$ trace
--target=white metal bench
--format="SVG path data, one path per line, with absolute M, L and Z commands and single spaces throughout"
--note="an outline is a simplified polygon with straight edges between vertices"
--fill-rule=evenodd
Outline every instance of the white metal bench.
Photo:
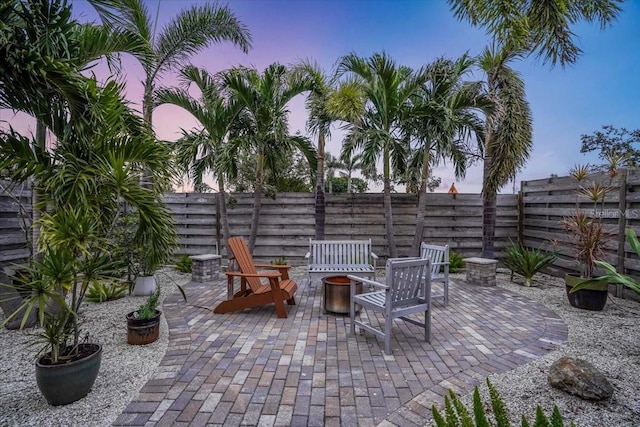
M 305 257 L 308 261 L 308 273 L 310 282 L 314 276 L 327 276 L 335 273 L 348 274 L 363 277 L 375 278 L 375 264 L 378 257 L 372 250 L 371 240 L 316 240 L 310 239 L 310 243 L 309 252 L 306 253 Z
M 449 276 L 449 245 L 440 246 L 423 243 L 421 245 L 421 258 L 428 258 L 431 262 L 431 282 L 442 282 L 442 293 L 439 292 L 439 287 L 435 294 L 432 294 L 431 299 L 442 298 L 445 306 L 448 304 Z

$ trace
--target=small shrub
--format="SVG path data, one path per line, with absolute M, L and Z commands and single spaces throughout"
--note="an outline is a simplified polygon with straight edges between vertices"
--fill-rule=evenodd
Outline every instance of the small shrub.
M 89 288 L 85 297 L 87 301 L 94 302 L 104 302 L 119 299 L 125 296 L 129 288 L 129 284 L 124 284 L 124 285 L 116 283 L 107 284 L 97 283 L 93 283 Z
M 450 273 L 455 273 L 459 271 L 460 269 L 464 268 L 464 263 L 462 255 L 456 252 L 451 249 L 449 249 L 449 269 Z
M 180 258 L 176 263 L 174 268 L 178 271 L 185 273 L 191 273 L 192 271 L 192 265 L 193 261 L 188 255 L 184 254 Z
M 158 288 L 156 292 L 150 295 L 145 303 L 141 305 L 135 313 L 135 319 L 150 319 L 155 316 L 157 306 L 160 295 L 160 288 Z
M 277 258 L 270 263 L 273 265 L 287 265 L 288 263 L 285 257 L 279 257 L 281 258 Z
M 490 423 L 485 412 L 485 406 L 481 399 L 478 387 L 475 387 L 473 395 L 473 418 L 470 412 L 462 403 L 455 393 L 451 389 L 445 397 L 445 402 L 444 415 L 439 412 L 435 405 L 431 408 L 436 427 L 478 427 L 483 426 L 510 427 L 510 418 L 504 402 L 499 393 L 487 378 L 486 382 L 489 390 L 491 406 L 495 421 Z M 537 405 L 533 427 L 564 427 L 564 422 L 558 408 L 554 405 L 552 415 L 550 419 L 545 415 L 541 407 Z M 521 427 L 527 427 L 530 425 L 523 414 L 521 417 Z M 575 427 L 573 421 L 568 427 Z
M 536 249 L 529 249 L 520 244 L 513 243 L 505 249 L 506 256 L 501 259 L 504 265 L 511 270 L 511 279 L 513 279 L 513 274 L 515 273 L 524 277 L 526 286 L 531 286 L 533 277 L 537 273 L 553 263 L 557 257 L 557 251 L 550 252 L 542 251 L 540 248 Z

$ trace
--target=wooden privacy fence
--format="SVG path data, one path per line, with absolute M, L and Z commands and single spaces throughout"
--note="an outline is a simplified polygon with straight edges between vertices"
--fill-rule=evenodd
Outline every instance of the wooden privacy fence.
M 25 184 L 16 185 L 6 180 L 0 180 L 0 268 L 12 264 L 24 264 L 28 259 L 31 253 L 28 244 L 29 240 L 28 237 L 31 214 L 31 192 L 30 187 Z
M 640 277 L 640 263 L 629 245 L 625 243 L 625 226 L 632 226 L 636 231 L 640 230 L 640 171 L 636 169 L 621 172 L 617 177 L 611 178 L 604 173 L 593 175 L 581 183 L 584 188 L 590 182 L 598 181 L 611 188 L 604 200 L 604 204 L 599 204 L 595 210 L 593 202 L 578 194 L 580 185 L 574 177 L 558 177 L 522 182 L 521 187 L 522 218 L 521 237 L 525 246 L 534 248 L 541 247 L 547 250 L 557 249 L 561 252 L 552 272 L 558 275 L 579 270 L 569 243 L 571 236 L 561 225 L 562 219 L 580 210 L 589 215 L 599 215 L 611 237 L 606 246 L 606 260 L 617 267 L 618 271 Z
M 315 195 L 307 193 L 281 193 L 275 199 L 263 198 L 260 214 L 260 222 L 254 255 L 261 262 L 267 262 L 283 256 L 292 264 L 299 265 L 304 263 L 304 254 L 308 251 L 309 239 L 315 237 Z M 449 244 L 451 248 L 466 256 L 480 255 L 481 251 L 482 229 L 482 201 L 480 195 L 429 193 L 427 197 L 427 214 L 425 218 L 423 241 L 438 244 Z M 387 247 L 382 194 L 326 194 L 326 212 L 325 239 L 352 240 L 372 239 L 374 251 L 384 259 L 389 255 Z M 178 228 L 180 247 L 179 252 L 188 254 L 215 253 L 216 243 L 221 246 L 223 239 L 219 225 L 215 194 L 177 193 L 166 195 L 164 199 L 172 211 Z M 408 194 L 393 194 L 392 198 L 396 245 L 400 256 L 410 255 L 410 249 L 415 231 L 417 196 Z M 498 251 L 518 236 L 517 195 L 499 195 L 497 205 L 496 247 Z M 230 194 L 228 202 L 228 216 L 232 235 L 249 237 L 253 198 L 251 194 Z M 224 248 L 220 247 L 220 253 L 224 255 Z
M 593 205 L 587 199 L 577 197 L 578 182 L 572 177 L 558 177 L 522 182 L 520 195 L 499 195 L 497 199 L 496 250 L 498 257 L 508 242 L 520 240 L 528 247 L 553 250 L 552 240 L 561 254 L 551 272 L 558 274 L 578 270 L 568 243 L 571 236 L 561 227 L 561 219 L 575 212 L 576 208 L 589 212 Z M 296 265 L 303 264 L 309 239 L 315 237 L 315 197 L 308 193 L 286 193 L 277 195 L 275 199 L 263 198 L 255 256 L 262 263 L 281 257 Z M 481 254 L 482 228 L 482 204 L 480 195 L 431 193 L 427 197 L 427 213 L 422 241 L 437 244 L 446 244 L 464 256 L 477 256 Z M 624 227 L 631 226 L 640 231 L 640 170 L 629 170 L 611 180 L 604 174 L 589 177 L 612 187 L 606 199 L 602 213 L 604 222 L 613 236 L 607 247 L 607 260 L 626 273 L 640 277 L 640 262 L 624 240 Z M 383 261 L 389 255 L 384 224 L 383 194 L 326 194 L 326 239 L 372 239 L 373 248 Z M 173 193 L 163 196 L 174 215 L 178 231 L 180 247 L 177 254 L 225 253 L 217 205 L 217 193 Z M 0 266 L 25 262 L 29 255 L 26 227 L 30 216 L 30 190 L 25 186 L 16 186 L 0 180 Z M 410 248 L 415 231 L 417 196 L 406 194 L 392 194 L 396 244 L 400 256 L 410 255 Z M 248 237 L 253 201 L 251 194 L 231 194 L 227 203 L 230 227 L 233 235 Z

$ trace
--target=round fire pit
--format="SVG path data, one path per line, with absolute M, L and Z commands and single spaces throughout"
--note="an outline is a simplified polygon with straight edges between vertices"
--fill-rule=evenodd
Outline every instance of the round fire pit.
M 330 312 L 334 313 L 347 314 L 350 312 L 350 279 L 345 276 L 330 276 L 322 279 L 324 292 L 324 308 L 325 312 Z M 356 285 L 356 294 L 362 293 L 362 283 L 359 281 Z M 359 311 L 361 307 L 357 306 L 356 311 Z

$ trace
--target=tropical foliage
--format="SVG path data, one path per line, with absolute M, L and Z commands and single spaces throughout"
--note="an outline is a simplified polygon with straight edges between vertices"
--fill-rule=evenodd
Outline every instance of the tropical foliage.
M 544 251 L 540 248 L 534 249 L 525 247 L 520 243 L 513 243 L 505 248 L 505 255 L 501 260 L 504 265 L 512 271 L 512 280 L 514 273 L 523 276 L 526 286 L 531 286 L 535 274 L 547 267 L 553 264 L 557 257 L 557 252 L 550 252 Z
M 611 283 L 620 284 L 639 294 L 640 294 L 640 283 L 633 277 L 624 274 L 617 271 L 615 267 L 604 261 L 600 260 L 596 260 L 595 265 L 605 271 L 605 274 L 588 281 L 583 282 L 573 287 L 571 293 L 583 289 L 585 289 L 594 284 L 606 284 Z M 640 242 L 635 231 L 630 226 L 626 230 L 626 237 L 627 241 L 636 254 L 636 255 L 640 257 Z
M 257 236 L 265 170 L 277 171 L 281 166 L 279 162 L 284 151 L 298 149 L 307 160 L 311 170 L 316 168 L 317 154 L 313 146 L 307 138 L 300 135 L 290 135 L 288 127 L 288 112 L 287 104 L 296 96 L 312 88 L 312 81 L 307 77 L 291 72 L 283 65 L 275 63 L 267 67 L 262 73 L 250 68 L 236 68 L 229 70 L 222 75 L 222 80 L 229 97 L 239 104 L 241 111 L 229 141 L 224 167 L 230 177 L 235 178 L 237 174 L 237 165 L 234 160 L 242 153 L 252 153 L 254 157 L 255 177 L 253 188 L 254 197 L 249 240 L 249 248 L 253 250 Z
M 426 78 L 423 70 L 415 71 L 408 67 L 399 65 L 386 53 L 377 53 L 370 57 L 366 58 L 351 54 L 342 57 L 338 62 L 337 75 L 342 78 L 341 86 L 329 103 L 329 110 L 338 117 L 350 118 L 347 128 L 349 132 L 343 145 L 341 156 L 348 158 L 357 153 L 361 153 L 361 161 L 364 167 L 374 167 L 378 159 L 382 159 L 383 190 L 384 194 L 385 226 L 390 257 L 397 257 L 397 251 L 395 242 L 391 198 L 391 188 L 393 176 L 399 177 L 404 174 L 407 162 L 409 136 L 406 130 L 406 124 L 415 113 L 413 101 L 424 85 Z
M 489 391 L 491 407 L 490 411 L 485 409 L 486 405 L 482 402 L 478 387 L 474 387 L 473 400 L 473 406 L 472 410 L 467 409 L 455 393 L 451 389 L 445 397 L 445 415 L 441 414 L 434 404 L 432 407 L 433 418 L 437 427 L 480 427 L 494 425 L 497 427 L 509 427 L 511 423 L 509 414 L 502 398 L 497 390 L 487 378 L 486 383 Z M 538 427 L 564 427 L 564 422 L 558 408 L 554 405 L 551 417 L 547 417 L 540 406 L 537 406 L 536 411 L 535 418 L 532 425 Z M 529 423 L 523 414 L 521 417 L 521 427 L 529 427 Z M 487 417 L 487 412 L 493 413 L 493 420 Z M 573 422 L 568 426 L 575 427 Z
M 447 0 L 457 19 L 469 21 L 472 25 L 480 27 L 509 50 L 529 52 L 542 59 L 544 63 L 559 64 L 563 67 L 568 64 L 574 64 L 582 52 L 577 43 L 577 37 L 572 28 L 583 22 L 599 24 L 602 29 L 614 22 L 621 11 L 622 0 L 600 0 L 595 2 L 590 0 L 558 1 L 546 1 L 528 0 L 515 2 L 510 0 Z

